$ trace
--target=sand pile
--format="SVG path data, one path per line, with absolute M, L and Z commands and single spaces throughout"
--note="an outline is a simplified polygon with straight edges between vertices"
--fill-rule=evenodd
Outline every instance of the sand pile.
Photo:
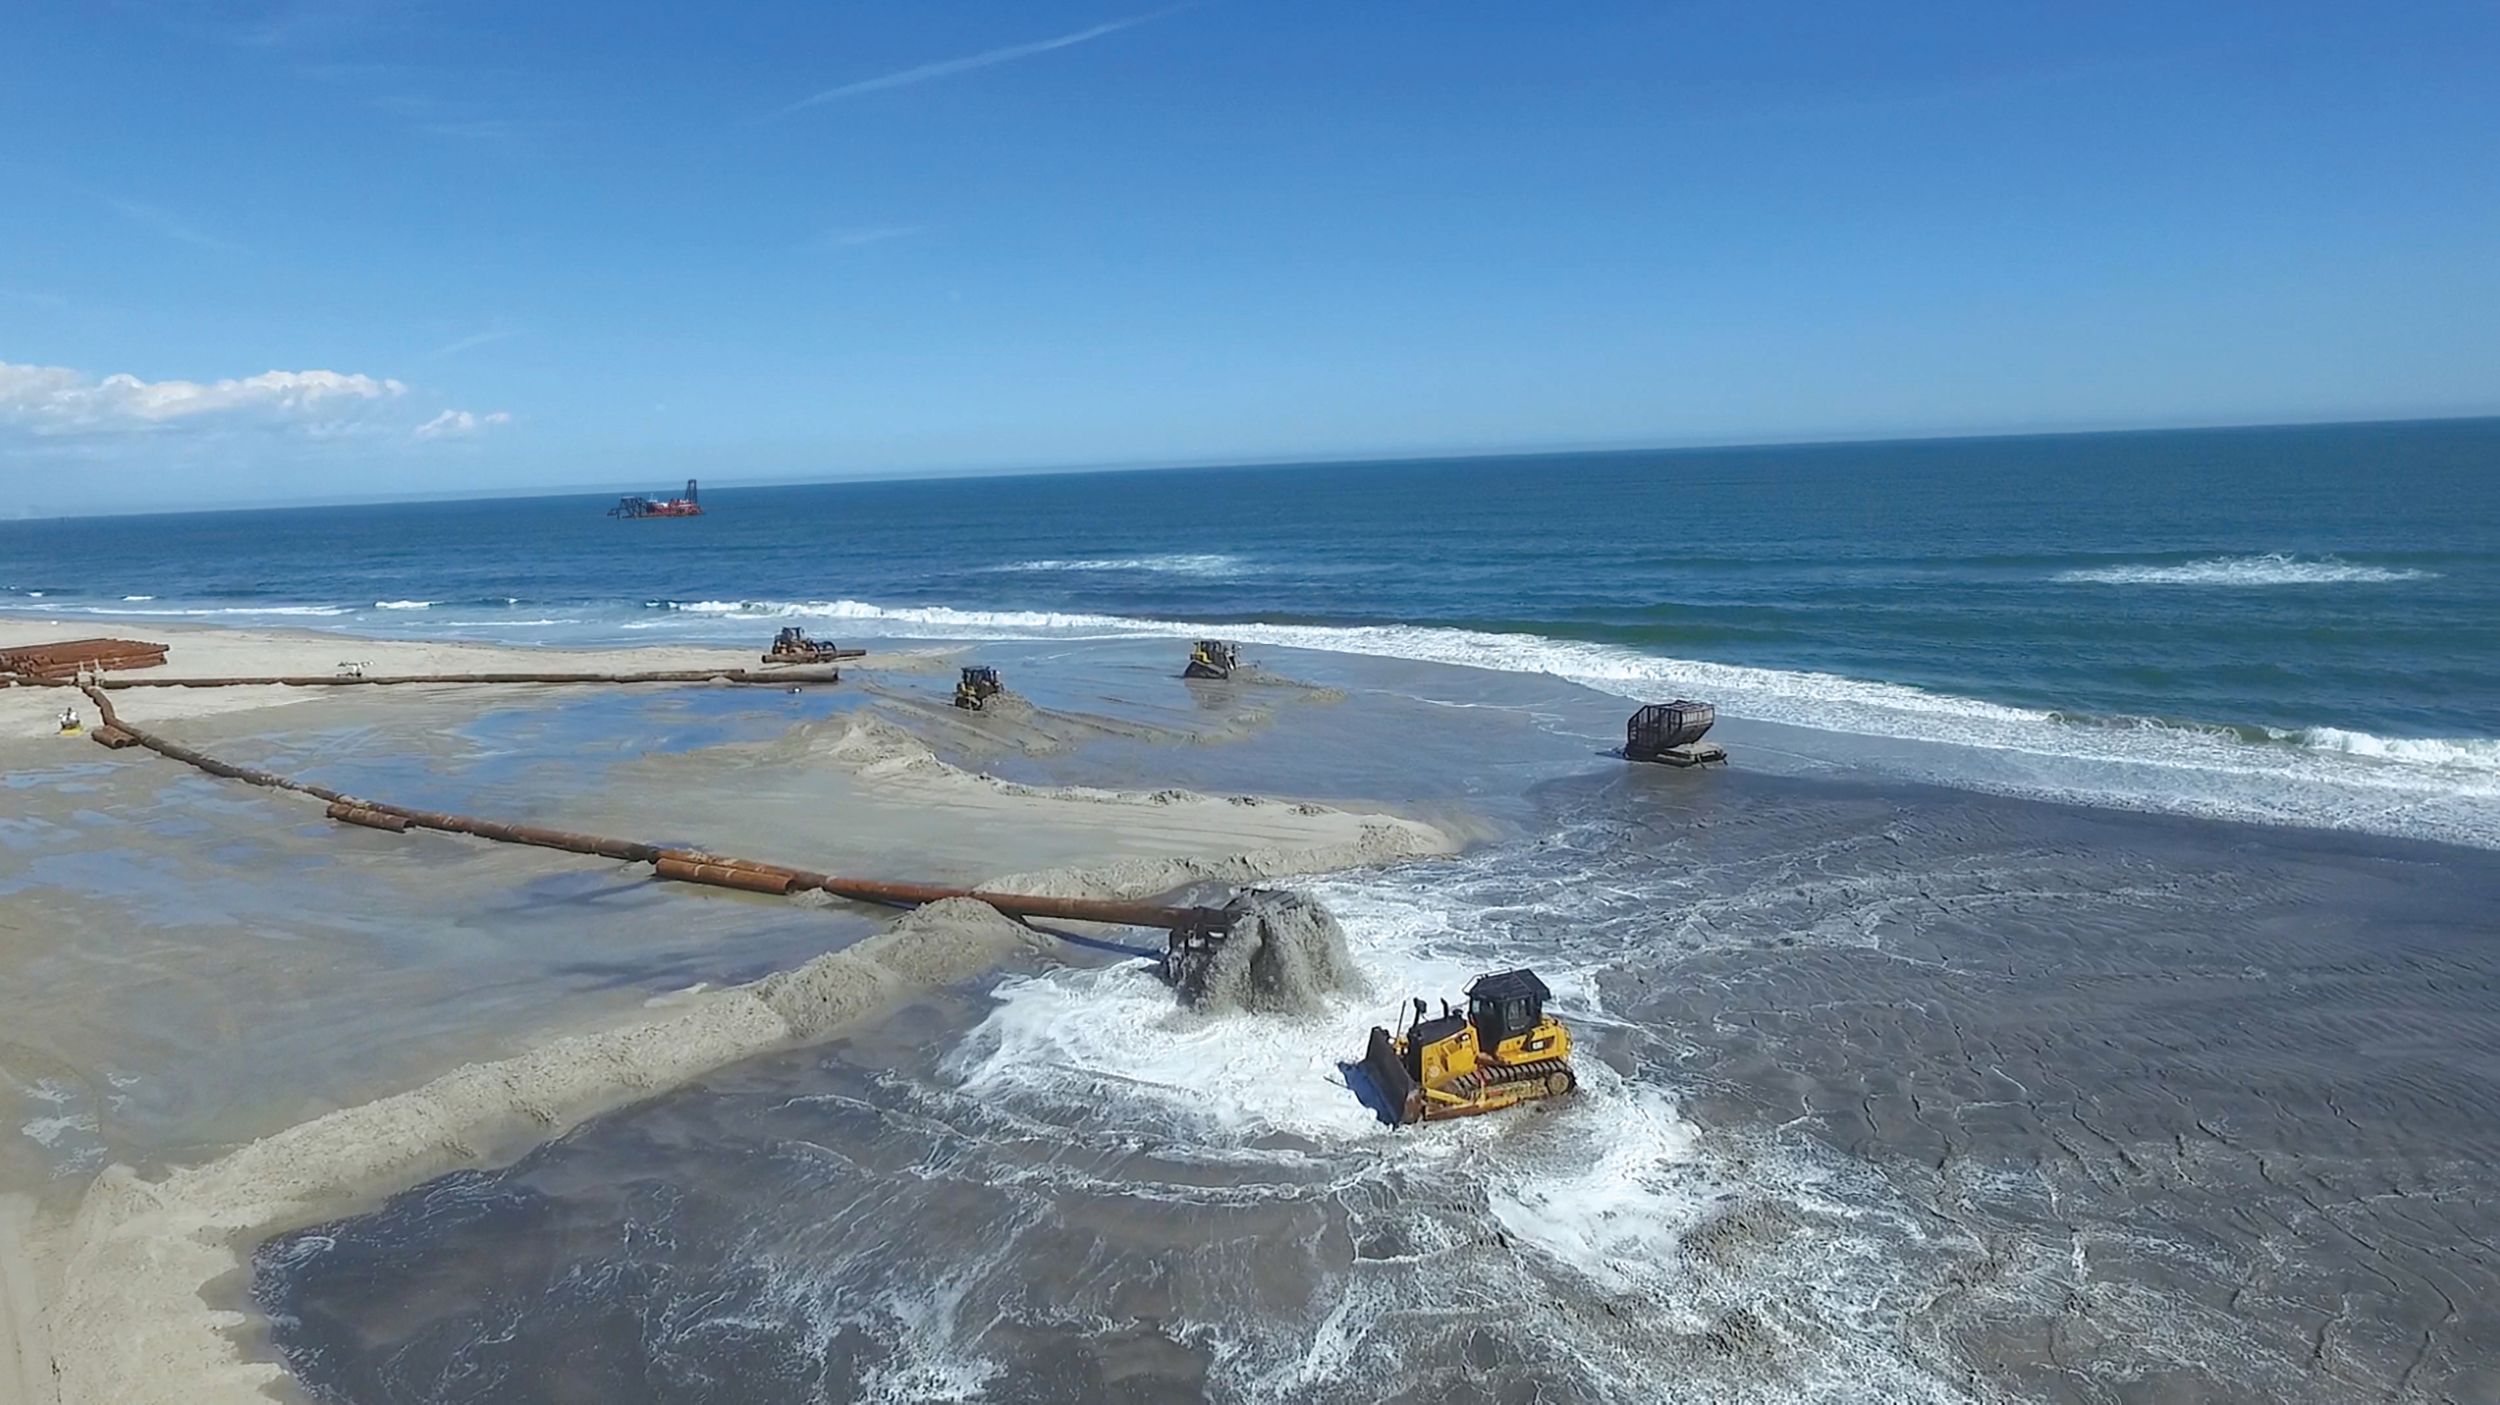
M 1263 1014 L 1304 1015 L 1320 1013 L 1330 995 L 1363 993 L 1367 986 L 1353 960 L 1342 926 L 1324 905 L 1299 893 L 1256 890 L 1243 898 L 1244 914 L 1210 960 L 1195 992 L 1199 1007 L 1212 1012 L 1244 1011 Z
M 795 729 L 793 738 L 802 753 L 836 762 L 865 776 L 882 776 L 901 771 L 944 766 L 926 745 L 905 729 L 880 717 L 860 714 Z

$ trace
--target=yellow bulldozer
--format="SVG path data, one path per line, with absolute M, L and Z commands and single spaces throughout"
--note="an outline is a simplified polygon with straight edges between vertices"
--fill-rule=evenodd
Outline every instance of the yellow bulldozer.
M 1239 651 L 1237 646 L 1229 642 L 1209 639 L 1196 641 L 1184 672 L 1184 678 L 1203 679 L 1227 679 L 1239 666 Z
M 1532 971 L 1524 968 L 1480 976 L 1466 990 L 1468 1005 L 1463 1013 L 1444 1002 L 1441 1016 L 1427 1019 L 1425 1000 L 1414 998 L 1412 1018 L 1402 1036 L 1374 1026 L 1362 1065 L 1386 1104 L 1384 1111 L 1396 1124 L 1469 1116 L 1572 1092 L 1578 1083 L 1569 1063 L 1572 1042 L 1566 1026 L 1543 1011 L 1551 992 Z
M 802 664 L 825 663 L 864 656 L 866 650 L 854 648 L 847 649 L 830 642 L 812 639 L 800 626 L 782 627 L 761 659 L 764 664 Z
M 957 708 L 975 711 L 984 710 L 990 700 L 1002 694 L 1004 690 L 998 670 L 992 666 L 964 666 L 953 700 Z

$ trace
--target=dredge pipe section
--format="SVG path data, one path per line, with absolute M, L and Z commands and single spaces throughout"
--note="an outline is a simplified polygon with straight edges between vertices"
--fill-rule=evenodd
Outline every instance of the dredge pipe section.
M 1221 908 L 1181 907 L 1113 900 L 999 893 L 965 887 L 847 878 L 730 857 L 547 828 L 416 809 L 350 796 L 334 789 L 223 761 L 121 720 L 109 696 L 90 683 L 78 686 L 99 709 L 104 724 L 93 734 L 100 743 L 116 748 L 138 745 L 208 773 L 262 787 L 309 795 L 327 802 L 326 817 L 338 822 L 391 833 L 424 829 L 629 862 L 649 863 L 657 878 L 778 896 L 813 890 L 848 899 L 898 906 L 915 906 L 956 898 L 972 898 L 1018 920 L 1036 918 L 1180 930 L 1209 930 L 1229 925 L 1230 915 Z

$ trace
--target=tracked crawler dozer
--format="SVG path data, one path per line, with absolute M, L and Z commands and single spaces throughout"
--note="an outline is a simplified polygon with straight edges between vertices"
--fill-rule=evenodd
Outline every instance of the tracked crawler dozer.
M 760 658 L 765 664 L 823 663 L 864 656 L 865 649 L 845 649 L 833 643 L 812 639 L 802 628 L 791 626 L 780 629 L 769 649 Z
M 1237 646 L 1229 642 L 1209 639 L 1196 641 L 1183 676 L 1187 678 L 1210 679 L 1226 679 L 1239 665 L 1239 651 Z
M 1566 1026 L 1543 1011 L 1551 992 L 1532 971 L 1523 968 L 1478 977 L 1467 989 L 1468 1006 L 1462 1014 L 1445 1003 L 1440 1017 L 1426 1019 L 1424 999 L 1413 1000 L 1413 1016 L 1402 1036 L 1375 1026 L 1362 1065 L 1385 1103 L 1384 1115 L 1401 1124 L 1474 1115 L 1573 1092 L 1578 1082 L 1570 1064 L 1571 1040 Z
M 967 666 L 962 669 L 959 683 L 954 696 L 954 706 L 968 710 L 983 710 L 988 702 L 1004 691 L 998 670 L 989 666 Z

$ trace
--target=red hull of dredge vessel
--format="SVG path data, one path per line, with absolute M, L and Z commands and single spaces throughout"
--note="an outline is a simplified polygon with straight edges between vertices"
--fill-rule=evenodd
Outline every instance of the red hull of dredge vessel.
M 648 518 L 679 518 L 700 516 L 704 513 L 699 503 L 697 480 L 689 479 L 682 497 L 662 500 L 635 496 L 624 497 L 607 515 L 629 520 Z

